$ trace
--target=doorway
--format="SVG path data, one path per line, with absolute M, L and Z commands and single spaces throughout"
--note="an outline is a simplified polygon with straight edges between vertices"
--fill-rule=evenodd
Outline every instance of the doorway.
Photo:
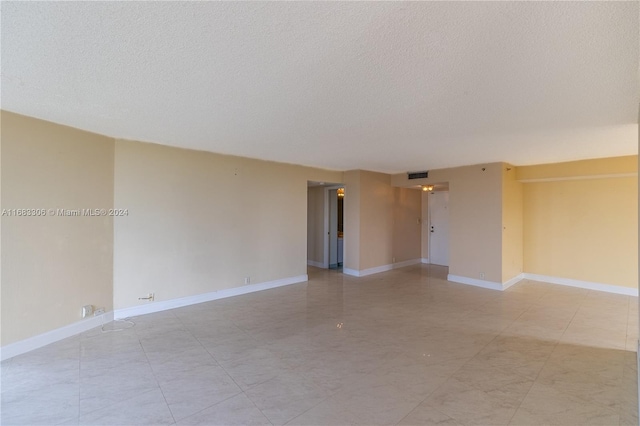
M 429 193 L 428 203 L 429 215 L 429 260 L 431 264 L 445 266 L 449 266 L 449 191 L 434 191 Z
M 307 265 L 325 269 L 341 269 L 344 261 L 344 199 L 345 190 L 343 184 L 307 181 Z
M 327 204 L 328 208 L 327 215 L 328 236 L 326 245 L 327 249 L 328 269 L 339 269 L 343 267 L 344 247 L 344 187 L 331 187 L 327 189 Z

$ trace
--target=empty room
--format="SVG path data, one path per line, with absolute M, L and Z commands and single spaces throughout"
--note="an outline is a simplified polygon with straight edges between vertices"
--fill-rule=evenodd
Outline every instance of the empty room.
M 0 2 L 0 226 L 0 425 L 638 425 L 638 163 L 640 100 L 640 3 L 635 2 Z

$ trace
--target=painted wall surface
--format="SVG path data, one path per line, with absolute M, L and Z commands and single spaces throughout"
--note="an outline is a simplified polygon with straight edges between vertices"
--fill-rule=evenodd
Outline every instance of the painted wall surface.
M 531 273 L 634 288 L 638 287 L 638 182 L 636 177 L 579 180 L 567 180 L 524 184 L 524 264 L 526 272 Z
M 307 260 L 319 263 L 324 263 L 324 201 L 324 187 L 309 187 L 307 197 Z
M 406 174 L 392 175 L 392 185 L 405 187 L 450 182 L 451 237 L 450 274 L 479 279 L 479 272 L 484 272 L 484 281 L 505 282 L 522 272 L 636 288 L 638 283 L 637 240 L 637 156 L 620 157 L 533 166 L 517 167 L 513 177 L 513 165 L 500 163 L 430 171 L 429 178 L 409 181 Z
M 117 218 L 114 223 L 114 307 L 118 309 L 141 304 L 137 299 L 153 291 L 157 301 L 179 298 L 245 285 L 245 276 L 253 284 L 294 277 L 306 274 L 307 228 L 307 181 L 342 181 L 342 173 L 304 167 L 175 148 L 145 143 L 117 140 L 115 152 L 115 205 L 131 212 L 128 217 Z
M 344 260 L 343 264 L 345 269 L 360 270 L 360 247 L 361 225 L 360 221 L 361 203 L 361 171 L 357 170 L 353 170 L 344 172 L 345 193 L 344 200 L 344 231 L 345 235 L 344 244 Z
M 307 180 L 345 182 L 345 269 L 362 270 L 428 256 L 428 239 L 419 235 L 428 232 L 424 194 L 408 187 L 448 182 L 450 194 L 450 274 L 501 283 L 518 274 L 524 265 L 524 272 L 638 288 L 638 189 L 637 174 L 637 156 L 613 159 L 516 168 L 516 179 L 505 162 L 431 171 L 428 179 L 408 181 L 405 174 L 391 176 L 367 171 L 336 172 L 129 141 L 122 141 L 2 111 L 0 202 L 2 209 L 33 208 L 74 209 L 125 208 L 128 215 L 119 218 L 87 216 L 2 217 L 1 306 L 2 346 L 78 321 L 82 305 L 89 304 L 109 310 L 141 304 L 137 299 L 152 291 L 160 301 L 242 286 L 248 276 L 251 284 L 305 275 L 307 250 L 319 260 L 317 240 L 311 249 L 305 240 L 324 226 L 316 214 L 313 226 L 308 226 L 312 204 L 316 210 L 319 198 L 310 199 Z M 422 214 L 423 226 L 416 223 Z
M 450 239 L 450 261 L 449 274 L 500 283 L 502 279 L 502 178 L 502 162 L 486 165 L 465 167 L 453 169 L 449 179 Z
M 3 251 L 1 261 L 2 289 L 2 346 L 7 345 L 81 320 L 81 306 L 89 304 L 111 310 L 113 297 L 112 289 L 113 267 L 113 221 L 111 216 L 60 216 L 47 211 L 47 216 L 31 217 L 3 216 L 1 242 Z M 2 111 L 1 209 L 109 209 L 113 206 L 114 139 L 40 120 Z
M 391 264 L 408 260 L 419 259 L 421 255 L 421 232 L 418 220 L 421 216 L 421 198 L 420 191 L 404 188 L 393 188 L 390 183 L 391 175 L 361 170 L 345 172 L 345 268 L 359 271 Z
M 502 170 L 503 175 L 502 186 L 502 284 L 516 277 L 524 271 L 523 207 L 523 183 L 516 181 L 516 168 L 511 165 L 505 164 Z
M 402 188 L 393 188 L 393 245 L 392 252 L 396 263 L 421 258 L 421 218 L 422 210 L 421 206 L 422 202 L 421 195 L 422 191 L 414 189 Z
M 526 166 L 521 166 L 516 168 L 516 179 L 522 182 L 540 180 L 548 180 L 567 179 L 605 177 L 609 176 L 634 175 L 638 172 L 637 155 L 626 156 L 596 159 L 557 163 Z
M 360 266 L 362 270 L 393 263 L 393 225 L 394 221 L 393 190 L 390 184 L 390 175 L 386 174 L 367 171 L 361 171 L 360 194 Z
M 487 164 L 435 170 L 430 171 L 427 179 L 408 180 L 406 174 L 399 174 L 391 176 L 391 185 L 402 187 L 415 187 L 428 184 L 449 183 L 450 235 L 450 260 L 449 273 L 453 275 L 502 283 L 502 170 L 506 165 L 502 163 Z

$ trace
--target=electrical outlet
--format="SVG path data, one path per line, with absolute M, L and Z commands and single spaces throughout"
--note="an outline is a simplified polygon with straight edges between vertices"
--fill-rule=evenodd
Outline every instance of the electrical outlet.
M 392 263 L 395 263 L 396 262 L 396 258 L 394 257 L 392 257 Z
M 483 279 L 485 278 L 485 275 L 482 271 L 480 274 L 480 278 Z
M 246 285 L 250 284 L 250 277 L 248 276 L 244 278 L 244 284 Z
M 138 300 L 141 300 L 154 301 L 155 297 L 155 294 L 153 293 L 147 293 L 149 294 L 145 297 L 139 297 Z
M 104 314 L 105 312 L 105 308 L 97 308 L 94 312 L 94 316 L 98 316 Z
M 91 305 L 86 305 L 82 307 L 82 318 L 85 318 L 89 316 L 93 313 L 93 306 Z

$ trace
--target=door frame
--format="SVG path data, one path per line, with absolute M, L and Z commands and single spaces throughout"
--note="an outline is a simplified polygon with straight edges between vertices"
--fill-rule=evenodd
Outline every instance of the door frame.
M 336 190 L 345 187 L 345 185 L 337 184 L 337 185 L 324 186 L 324 240 L 323 244 L 324 248 L 323 259 L 323 269 L 329 269 L 330 248 L 329 235 L 330 230 L 329 227 L 329 218 L 330 214 L 329 203 L 329 190 Z
M 428 217 L 427 229 L 428 237 L 428 248 L 429 262 L 430 264 L 439 265 L 439 264 L 433 262 L 433 257 L 431 231 L 431 218 L 432 220 L 431 209 L 432 204 L 430 201 L 430 197 L 432 193 L 438 193 L 443 192 L 450 193 L 449 189 L 441 191 L 431 191 L 428 195 L 428 200 L 427 204 L 428 212 L 427 218 Z M 449 252 L 447 256 L 447 263 L 450 264 L 450 218 L 449 209 L 447 209 L 449 226 L 449 234 L 447 237 L 448 241 L 447 242 Z M 449 200 L 447 200 L 447 205 L 449 205 Z M 449 267 L 449 265 L 442 265 L 443 266 Z

